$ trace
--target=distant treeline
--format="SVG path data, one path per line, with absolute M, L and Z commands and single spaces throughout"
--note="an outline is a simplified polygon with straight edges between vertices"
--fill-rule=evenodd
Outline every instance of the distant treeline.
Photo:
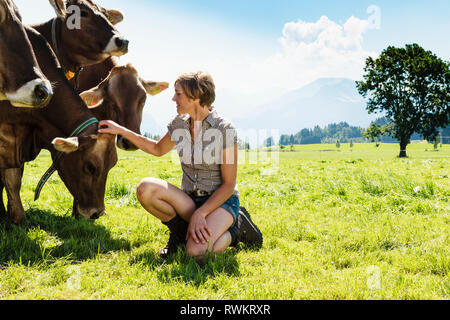
M 305 128 L 295 134 L 287 135 L 281 135 L 279 143 L 282 145 L 317 144 L 344 143 L 359 143 L 369 141 L 363 135 L 366 129 L 358 126 L 351 126 L 346 122 L 341 122 L 339 123 L 333 123 L 328 125 L 323 128 L 316 126 L 312 129 Z M 440 130 L 439 143 L 450 144 L 450 126 Z M 387 135 L 378 137 L 377 142 L 392 143 L 398 143 L 397 140 Z M 374 121 L 374 124 L 382 126 L 388 124 L 387 118 L 383 117 Z M 143 136 L 158 141 L 161 139 L 161 135 L 153 135 L 147 132 Z M 264 146 L 271 146 L 276 144 L 272 136 L 264 141 Z M 422 136 L 414 133 L 410 140 L 423 140 Z M 246 142 L 240 141 L 241 148 L 248 148 L 251 146 Z
M 346 122 L 341 122 L 339 123 L 333 123 L 321 128 L 320 126 L 316 126 L 312 129 L 306 128 L 295 134 L 287 135 L 281 135 L 279 144 L 284 145 L 309 144 L 332 143 L 336 143 L 338 140 L 340 143 L 359 142 L 367 142 L 367 139 L 363 135 L 366 128 L 355 126 L 351 126 Z M 450 144 L 450 126 L 440 130 L 440 143 Z M 397 140 L 387 135 L 379 137 L 378 142 L 391 143 L 398 143 Z M 388 124 L 388 119 L 384 117 L 374 121 L 375 124 L 383 126 Z M 411 140 L 423 140 L 422 136 L 418 134 L 414 134 L 411 138 Z
M 280 135 L 280 145 L 305 144 L 336 143 L 338 141 L 343 143 L 352 141 L 353 142 L 364 142 L 365 138 L 361 135 L 365 129 L 361 127 L 351 126 L 346 122 L 341 122 L 339 123 L 332 123 L 323 128 L 316 126 L 312 129 L 305 128 L 295 134 L 287 135 Z
M 441 130 L 441 139 L 440 143 L 446 144 L 450 144 L 450 126 L 449 126 L 446 128 Z

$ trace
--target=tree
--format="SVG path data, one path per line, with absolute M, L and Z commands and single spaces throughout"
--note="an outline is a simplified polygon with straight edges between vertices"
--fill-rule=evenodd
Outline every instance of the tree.
M 437 136 L 434 141 L 434 150 L 437 150 L 438 149 L 439 141 L 439 137 Z
M 266 147 L 271 147 L 275 145 L 273 137 L 270 137 L 265 140 L 263 145 Z
M 362 96 L 368 98 L 366 110 L 370 113 L 384 113 L 390 123 L 389 134 L 400 142 L 400 152 L 399 157 L 406 157 L 406 148 L 414 131 L 420 134 L 426 139 L 432 141 L 439 133 L 438 129 L 445 127 L 450 123 L 450 62 L 443 61 L 431 52 L 425 50 L 417 44 L 410 44 L 403 48 L 396 48 L 391 46 L 384 50 L 377 59 L 369 57 L 366 61 L 364 80 L 356 82 L 357 89 Z
M 393 127 L 393 123 L 387 123 L 383 125 L 372 122 L 369 127 L 362 133 L 364 137 L 370 141 L 371 142 L 378 142 L 383 136 L 392 134 Z
M 337 148 L 340 148 L 341 144 L 340 146 L 340 142 L 341 141 L 337 140 L 336 145 Z

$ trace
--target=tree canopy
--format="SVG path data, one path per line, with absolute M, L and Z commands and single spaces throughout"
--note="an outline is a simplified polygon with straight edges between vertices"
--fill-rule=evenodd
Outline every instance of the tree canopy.
M 445 128 L 450 122 L 450 64 L 416 44 L 409 44 L 404 48 L 396 48 L 391 46 L 384 50 L 378 58 L 369 57 L 366 61 L 364 80 L 356 82 L 357 89 L 362 96 L 368 99 L 367 104 L 368 113 L 383 113 L 389 121 L 389 127 L 380 128 L 372 127 L 374 134 L 381 130 L 400 141 L 400 157 L 406 157 L 406 148 L 410 141 L 411 136 L 416 132 L 429 141 L 434 140 L 439 133 L 439 128 Z

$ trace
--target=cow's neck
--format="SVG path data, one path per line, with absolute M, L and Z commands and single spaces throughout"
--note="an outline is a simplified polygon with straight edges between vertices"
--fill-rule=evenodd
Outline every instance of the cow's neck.
M 33 110 L 36 116 L 40 118 L 39 122 L 44 126 L 48 122 L 61 130 L 66 135 L 70 134 L 76 127 L 93 116 L 80 97 L 75 91 L 73 87 L 67 82 L 64 75 L 57 66 L 57 61 L 48 48 L 48 43 L 37 34 L 29 30 L 27 34 L 33 46 L 37 60 L 47 78 L 53 83 L 59 84 L 55 89 L 52 99 L 47 107 L 42 109 Z
M 113 115 L 111 111 L 111 108 L 108 107 L 109 105 L 108 101 L 103 101 L 98 107 L 90 109 L 94 115 L 99 121 L 104 120 L 111 120 L 116 122 L 118 121 L 117 116 Z
M 0 122 L 9 124 L 2 129 L 0 125 L 0 137 L 4 138 L 0 150 L 0 166 L 4 162 L 18 161 L 18 159 L 24 162 L 33 160 L 39 153 L 42 147 L 54 153 L 55 151 L 51 143 L 55 137 L 67 137 L 82 123 L 93 117 L 93 113 L 89 111 L 79 96 L 68 82 L 58 65 L 57 61 L 44 38 L 33 29 L 26 27 L 27 35 L 33 47 L 37 61 L 46 77 L 57 86 L 54 91 L 54 96 L 47 107 L 40 109 L 15 108 L 6 102 L 0 102 L 0 106 L 2 110 L 2 115 Z M 92 124 L 82 135 L 96 134 L 97 126 Z M 14 166 L 7 166 L 3 168 L 16 167 L 22 165 L 15 162 Z M 8 139 L 8 132 L 14 132 L 13 136 Z M 11 156 L 15 159 L 6 161 L 5 159 L 11 159 Z
M 101 83 L 105 79 L 106 79 L 112 69 L 118 65 L 117 57 L 109 57 L 104 61 L 84 68 L 83 72 L 80 75 L 79 87 L 77 91 L 80 93 L 84 91 L 89 90 L 95 87 Z
M 39 25 L 33 25 L 32 27 L 44 36 L 56 54 L 59 61 L 63 68 L 64 68 L 65 72 L 70 71 L 74 73 L 78 71 L 82 67 L 72 56 L 69 51 L 65 49 L 62 41 L 61 34 L 62 22 L 60 18 L 56 18 L 56 27 L 55 34 L 53 37 L 52 28 L 54 19 Z

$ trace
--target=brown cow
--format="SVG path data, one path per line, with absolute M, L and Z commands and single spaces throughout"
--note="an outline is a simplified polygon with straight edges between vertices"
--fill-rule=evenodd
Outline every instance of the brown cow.
M 8 100 L 13 106 L 20 107 L 34 107 L 38 108 L 46 106 L 50 100 L 53 93 L 50 83 L 43 75 L 37 62 L 21 21 L 21 17 L 15 4 L 10 0 L 0 0 L 0 100 Z
M 107 174 L 117 161 L 117 153 L 114 143 L 114 135 L 97 134 L 97 124 L 90 125 L 76 138 L 66 138 L 81 124 L 94 116 L 67 80 L 59 64 L 50 47 L 43 37 L 31 28 L 26 28 L 29 39 L 32 44 L 38 62 L 48 79 L 56 85 L 53 98 L 45 109 L 22 109 L 12 108 L 8 103 L 2 103 L 1 107 L 5 110 L 0 121 L 0 126 L 8 128 L 2 131 L 3 144 L 0 148 L 0 168 L 2 168 L 2 180 L 7 191 L 8 199 L 8 214 L 14 223 L 20 223 L 26 217 L 20 199 L 20 188 L 24 162 L 35 160 L 41 149 L 50 150 L 53 160 L 58 156 L 57 151 L 62 151 L 63 155 L 55 165 L 61 178 L 70 192 L 74 197 L 74 214 L 89 218 L 97 218 L 105 212 L 104 197 Z M 11 132 L 10 136 L 4 137 L 3 133 Z M 0 208 L 5 213 L 3 204 Z
M 130 64 L 127 65 L 114 67 L 106 78 L 96 87 L 82 93 L 81 96 L 88 107 L 92 109 L 97 119 L 102 120 L 112 120 L 125 127 L 135 132 L 140 134 L 140 126 L 142 119 L 142 113 L 148 94 L 153 96 L 158 94 L 169 87 L 169 83 L 163 82 L 146 81 L 140 78 L 136 69 Z M 133 151 L 138 149 L 124 138 L 119 136 L 117 142 L 117 146 L 124 150 Z
M 57 13 L 57 17 L 49 21 L 32 27 L 44 36 L 50 44 L 64 69 L 66 76 L 69 80 L 76 79 L 83 67 L 98 63 L 112 56 L 120 56 L 127 53 L 129 41 L 122 37 L 113 26 L 123 20 L 123 16 L 121 12 L 117 10 L 107 10 L 97 5 L 92 0 L 49 0 L 51 4 Z M 73 25 L 74 15 L 78 13 L 80 16 L 80 22 L 79 26 Z M 73 14 L 69 14 L 73 8 L 78 8 Z

